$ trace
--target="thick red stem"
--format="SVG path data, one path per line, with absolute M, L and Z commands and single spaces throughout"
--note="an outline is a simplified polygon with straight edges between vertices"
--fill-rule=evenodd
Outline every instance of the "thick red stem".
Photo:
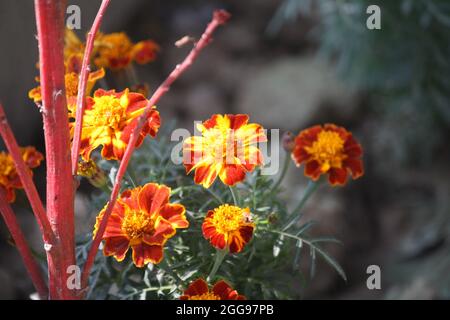
M 73 141 L 72 144 L 72 174 L 75 178 L 77 174 L 77 170 L 79 153 L 81 140 L 81 135 L 83 122 L 83 118 L 85 106 L 85 99 L 87 83 L 89 72 L 89 63 L 94 44 L 95 37 L 98 31 L 105 12 L 109 4 L 110 0 L 103 0 L 90 31 L 87 36 L 86 45 L 79 80 L 76 108 L 76 117 Z
M 202 36 L 188 55 L 181 64 L 177 65 L 168 77 L 158 88 L 149 100 L 143 113 L 139 118 L 138 122 L 131 135 L 123 157 L 120 163 L 111 195 L 106 209 L 101 222 L 94 239 L 84 266 L 81 278 L 81 284 L 83 288 L 87 288 L 90 271 L 92 267 L 106 228 L 108 220 L 119 194 L 122 180 L 126 172 L 129 161 L 135 148 L 136 142 L 152 108 L 170 88 L 173 82 L 178 79 L 180 75 L 189 68 L 196 59 L 201 51 L 211 42 L 212 35 L 217 27 L 225 23 L 229 19 L 230 14 L 222 9 L 214 12 L 213 20 L 208 25 Z
M 75 292 L 67 287 L 68 267 L 76 264 L 75 258 L 74 223 L 74 188 L 71 171 L 70 144 L 68 113 L 65 91 L 65 71 L 63 51 L 64 45 L 64 20 L 66 1 L 58 0 L 35 0 L 35 6 L 37 29 L 39 44 L 39 55 L 41 90 L 43 101 L 42 113 L 43 117 L 46 148 L 47 183 L 47 214 L 60 247 L 54 249 L 61 249 L 60 261 L 49 260 L 49 277 L 50 297 L 56 299 L 69 299 L 75 297 Z
M 27 196 L 40 228 L 45 244 L 50 245 L 55 245 L 56 240 L 47 216 L 42 202 L 40 198 L 28 168 L 23 159 L 20 148 L 10 127 L 5 114 L 2 104 L 0 102 L 0 134 L 14 162 L 15 167 Z
M 39 295 L 41 299 L 47 299 L 48 295 L 48 290 L 39 266 L 33 257 L 30 249 L 23 234 L 13 211 L 6 199 L 6 193 L 3 187 L 0 187 L 0 212 L 10 233 L 23 260 L 26 268 Z

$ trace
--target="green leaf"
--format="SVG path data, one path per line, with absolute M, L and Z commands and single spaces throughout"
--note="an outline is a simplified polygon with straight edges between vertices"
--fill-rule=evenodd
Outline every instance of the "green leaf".
M 338 262 L 326 252 L 320 248 L 319 247 L 315 247 L 315 251 L 316 251 L 323 257 L 325 261 L 335 269 L 338 274 L 342 277 L 344 281 L 347 281 L 347 279 L 346 275 L 344 271 Z

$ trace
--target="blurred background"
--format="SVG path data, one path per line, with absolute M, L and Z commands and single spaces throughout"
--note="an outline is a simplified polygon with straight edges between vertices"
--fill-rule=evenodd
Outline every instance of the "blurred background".
M 269 128 L 297 131 L 318 123 L 332 122 L 350 129 L 364 147 L 365 176 L 343 188 L 324 187 L 312 199 L 306 209 L 306 217 L 318 221 L 317 234 L 335 236 L 344 242 L 344 246 L 328 248 L 347 272 L 347 284 L 326 264 L 319 264 L 315 279 L 310 286 L 301 290 L 301 297 L 320 299 L 450 299 L 450 151 L 450 2 L 443 0 L 329 0 L 226 0 L 157 1 L 140 0 L 112 1 L 101 26 L 104 32 L 124 31 L 135 41 L 151 38 L 162 47 L 158 59 L 151 64 L 137 67 L 138 77 L 154 89 L 186 54 L 190 47 L 177 48 L 173 43 L 184 35 L 199 36 L 216 8 L 225 8 L 234 15 L 229 24 L 217 32 L 214 43 L 203 52 L 199 60 L 172 88 L 159 104 L 162 120 L 177 119 L 180 126 L 192 130 L 194 120 L 204 120 L 214 113 L 248 113 L 252 121 Z M 40 112 L 26 95 L 35 86 L 36 66 L 38 52 L 32 1 L 0 1 L 0 97 L 20 144 L 33 145 L 44 151 Z M 0 229 L 0 299 L 27 298 L 33 290 L 18 254 L 9 242 L 9 234 L 1 221 Z M 37 230 L 23 193 L 19 191 L 15 209 L 30 241 L 39 252 L 41 247 Z M 306 186 L 303 172 L 292 165 L 285 184 L 287 202 L 295 204 Z M 101 1 L 70 1 L 81 8 L 81 29 L 77 33 L 84 39 Z M 381 7 L 381 30 L 368 30 L 366 9 L 371 3 Z M 369 290 L 366 285 L 368 266 L 373 264 L 381 266 L 381 290 Z M 45 169 L 43 165 L 34 175 L 44 197 Z M 86 195 L 80 194 L 77 200 L 77 218 L 85 214 Z M 90 230 L 91 226 L 80 226 L 79 232 Z

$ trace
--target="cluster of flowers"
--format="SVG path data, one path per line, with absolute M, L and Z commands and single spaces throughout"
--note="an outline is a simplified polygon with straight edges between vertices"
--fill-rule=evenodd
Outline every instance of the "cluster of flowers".
M 137 267 L 142 267 L 149 263 L 158 264 L 163 258 L 163 250 L 165 242 L 176 234 L 176 230 L 190 227 L 185 215 L 186 208 L 181 204 L 169 203 L 170 187 L 149 183 L 143 186 L 124 191 L 117 202 L 109 219 L 103 238 L 105 242 L 103 251 L 106 256 L 114 256 L 117 261 L 122 261 L 131 247 L 132 253 L 132 260 Z M 260 124 L 249 123 L 248 115 L 216 115 L 198 125 L 202 136 L 193 136 L 186 139 L 183 146 L 184 164 L 187 173 L 194 172 L 194 182 L 206 188 L 210 187 L 218 177 L 225 185 L 232 186 L 244 180 L 247 174 L 263 163 L 263 157 L 256 143 L 267 141 L 263 128 Z M 315 180 L 324 174 L 328 175 L 329 182 L 333 185 L 345 184 L 349 172 L 354 179 L 360 177 L 363 173 L 361 157 L 362 149 L 349 132 L 338 126 L 328 124 L 324 126 L 316 126 L 303 131 L 292 141 L 292 157 L 297 165 L 305 164 L 305 174 Z M 249 208 L 243 208 L 230 204 L 224 204 L 207 212 L 202 225 L 203 235 L 216 249 L 231 253 L 240 253 L 252 238 L 255 228 Z M 215 284 L 211 292 L 203 279 L 198 279 L 191 284 L 181 299 L 242 299 L 243 297 L 222 280 Z M 98 217 L 96 228 L 101 220 L 105 207 Z
M 85 114 L 83 120 L 80 154 L 82 159 L 79 166 L 79 173 L 101 185 L 104 178 L 98 179 L 99 172 L 91 155 L 92 151 L 101 147 L 101 156 L 107 160 L 121 160 L 137 120 L 149 102 L 143 94 L 126 89 L 121 92 L 99 89 L 90 94 L 97 80 L 105 76 L 104 67 L 116 71 L 127 66 L 134 61 L 141 64 L 154 60 L 158 45 L 149 40 L 133 44 L 124 33 L 100 34 L 95 41 L 93 62 L 98 69 L 89 74 Z M 165 243 L 179 230 L 189 227 L 184 205 L 170 202 L 171 189 L 167 186 L 154 183 L 147 184 L 123 191 L 113 208 L 103 235 L 103 252 L 105 256 L 112 256 L 118 261 L 123 261 L 131 247 L 133 264 L 137 267 L 143 267 L 149 263 L 158 264 L 163 260 Z M 250 123 L 248 115 L 216 114 L 197 126 L 202 135 L 187 138 L 183 145 L 183 163 L 187 174 L 194 172 L 194 182 L 208 189 L 219 178 L 224 185 L 233 186 L 245 179 L 247 173 L 264 164 L 264 158 L 257 144 L 268 141 L 264 129 L 260 124 Z M 296 137 L 288 140 L 285 144 L 297 166 L 304 165 L 304 174 L 315 181 L 327 174 L 330 185 L 342 185 L 346 183 L 349 173 L 354 180 L 363 174 L 362 149 L 360 145 L 346 129 L 332 124 L 302 130 Z M 226 253 L 240 253 L 251 240 L 256 226 L 249 208 L 241 208 L 235 204 L 223 204 L 206 212 L 202 227 L 203 236 L 212 246 Z M 66 63 L 66 92 L 70 117 L 74 119 L 80 69 L 84 45 L 72 31 L 66 33 L 65 59 Z M 190 284 L 180 299 L 244 299 L 222 279 L 210 289 L 206 281 L 200 278 Z M 8 201 L 14 201 L 15 196 L 14 189 L 22 187 L 9 154 L 0 153 L 0 185 L 7 190 Z M 147 135 L 155 137 L 161 124 L 159 112 L 153 107 L 140 134 L 136 147 L 140 146 Z M 32 147 L 23 148 L 23 157 L 30 169 L 38 166 L 44 157 Z M 38 104 L 41 100 L 40 87 L 30 90 L 29 97 Z M 107 206 L 98 215 L 94 230 L 94 237 L 97 232 Z

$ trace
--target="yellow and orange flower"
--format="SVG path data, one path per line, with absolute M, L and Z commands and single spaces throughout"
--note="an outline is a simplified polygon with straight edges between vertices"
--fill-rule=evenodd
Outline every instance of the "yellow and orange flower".
M 261 152 L 255 144 L 268 141 L 262 126 L 254 123 L 248 123 L 249 118 L 248 115 L 240 114 L 234 115 L 230 114 L 224 115 L 215 114 L 208 120 L 197 126 L 202 136 L 193 136 L 186 139 L 183 145 L 183 163 L 188 174 L 195 170 L 194 182 L 198 184 L 202 184 L 205 188 L 209 188 L 218 176 L 223 183 L 231 186 L 245 179 L 246 173 L 253 171 L 255 167 L 263 164 L 263 156 Z
M 361 146 L 345 128 L 337 126 L 333 124 L 326 124 L 323 126 L 317 125 L 302 131 L 298 135 L 295 139 L 295 146 L 292 152 L 292 157 L 297 166 L 305 164 L 304 174 L 315 181 L 323 174 L 328 174 L 328 180 L 331 185 L 345 185 L 349 172 L 354 180 L 363 175 L 362 150 Z
M 115 71 L 128 67 L 131 62 L 135 61 L 140 64 L 145 64 L 154 60 L 159 47 L 156 43 L 150 40 L 141 41 L 136 44 L 135 45 L 124 32 L 116 32 L 118 33 L 104 34 L 99 34 L 95 41 L 96 53 L 94 60 L 95 65 L 100 68 L 108 68 Z
M 163 248 L 168 239 L 175 235 L 177 229 L 186 228 L 190 225 L 185 216 L 185 207 L 180 204 L 175 204 L 169 203 L 170 192 L 170 188 L 164 185 L 160 185 L 153 183 L 149 183 L 144 186 L 129 190 L 124 191 L 118 199 L 108 220 L 107 226 L 103 237 L 104 243 L 103 252 L 105 256 L 113 256 L 118 261 L 123 261 L 130 246 L 132 250 L 132 257 L 134 264 L 138 267 L 142 267 L 149 263 L 157 264 L 161 262 L 163 258 Z M 98 229 L 106 207 L 98 215 L 94 231 L 94 237 Z
M 213 287 L 211 291 L 206 281 L 200 278 L 190 284 L 188 288 L 184 291 L 184 295 L 180 296 L 180 300 L 246 300 L 245 296 L 239 295 L 237 291 L 232 288 L 228 283 L 223 280 L 218 281 Z
M 249 208 L 242 208 L 232 205 L 224 204 L 213 210 L 208 211 L 202 226 L 202 231 L 205 238 L 215 247 L 219 249 L 228 249 L 230 253 L 236 253 L 241 252 L 246 244 L 251 240 L 255 226 L 255 225 L 251 220 L 251 214 Z
M 150 40 L 146 40 L 138 42 L 134 45 L 132 51 L 133 60 L 139 64 L 146 64 L 155 60 L 156 59 L 156 55 L 159 50 L 159 47 L 154 41 Z
M 65 61 L 67 61 L 73 56 L 81 56 L 81 59 L 84 54 L 85 48 L 84 44 L 72 29 L 67 28 L 65 29 L 64 44 L 64 57 Z M 95 52 L 95 45 L 93 51 Z
M 4 188 L 6 192 L 6 197 L 8 202 L 11 203 L 15 201 L 15 189 L 22 189 L 23 187 L 17 172 L 14 162 L 12 158 L 8 153 L 4 152 L 0 152 L 0 187 Z M 30 170 L 30 174 L 32 174 L 31 169 L 39 166 L 43 159 L 43 155 L 32 146 L 21 148 L 22 157 L 25 163 Z
M 69 113 L 69 117 L 75 118 L 76 101 L 78 93 L 79 75 L 81 71 L 82 60 L 82 56 L 78 55 L 71 55 L 65 62 L 65 82 L 66 96 Z M 91 92 L 95 85 L 97 81 L 105 76 L 105 72 L 103 68 L 89 73 L 87 82 L 86 91 L 86 95 L 90 95 Z M 39 103 L 42 101 L 41 90 L 41 86 L 39 85 L 29 91 L 28 95 L 35 103 Z M 39 77 L 36 77 L 36 81 L 39 83 L 40 81 Z
M 80 151 L 83 160 L 88 161 L 90 157 L 91 152 L 99 146 L 103 146 L 101 154 L 103 158 L 110 160 L 114 159 L 119 161 L 123 156 L 124 152 L 129 141 L 131 133 L 137 124 L 138 118 L 143 112 L 148 102 L 144 96 L 138 93 L 129 92 L 128 89 L 117 93 L 113 90 L 106 91 L 102 89 L 95 90 L 94 97 L 88 97 L 87 100 L 82 132 Z M 153 107 L 140 134 L 136 143 L 136 147 L 140 146 L 147 135 L 155 137 L 160 126 L 160 119 L 159 112 Z

